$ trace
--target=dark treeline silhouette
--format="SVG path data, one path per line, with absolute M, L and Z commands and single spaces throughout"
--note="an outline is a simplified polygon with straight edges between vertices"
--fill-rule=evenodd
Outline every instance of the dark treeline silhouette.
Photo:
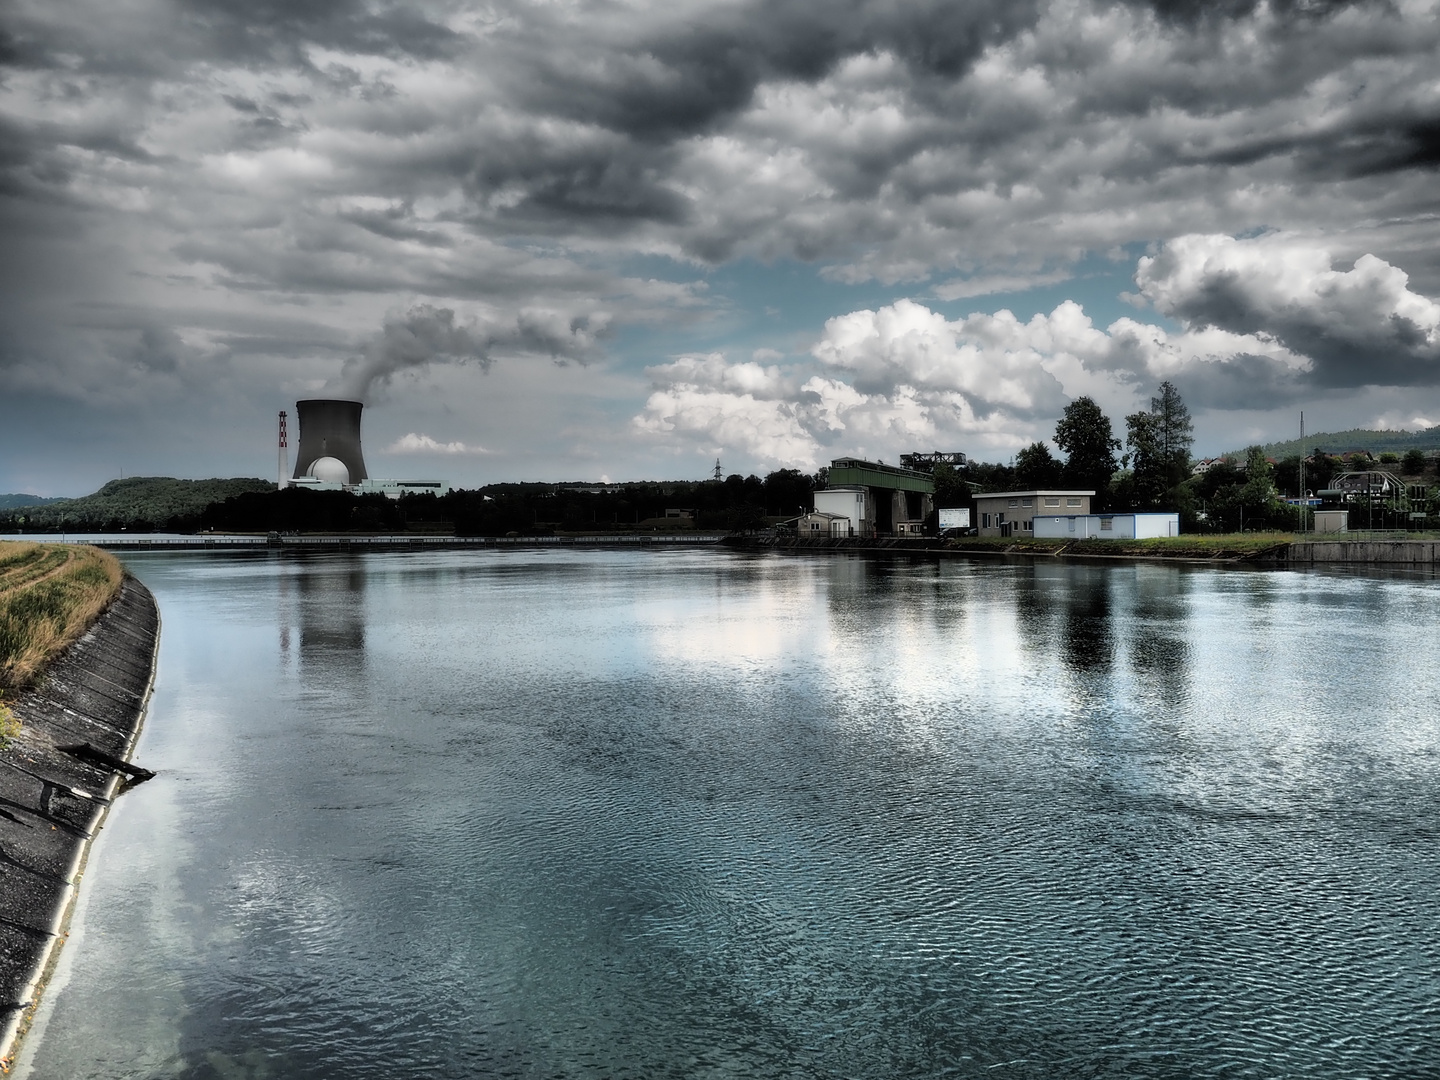
M 812 492 L 824 482 L 823 474 L 810 475 L 794 470 L 779 470 L 764 477 L 733 475 L 719 482 L 641 482 L 619 485 L 578 485 L 531 483 L 494 484 L 471 490 L 456 489 L 443 495 L 408 495 L 393 501 L 382 496 L 299 489 L 246 493 L 208 506 L 195 524 L 201 530 L 245 532 L 432 531 L 441 527 L 462 536 L 544 535 L 559 532 L 658 530 L 671 529 L 739 530 L 762 527 L 768 519 L 792 517 L 809 509 Z

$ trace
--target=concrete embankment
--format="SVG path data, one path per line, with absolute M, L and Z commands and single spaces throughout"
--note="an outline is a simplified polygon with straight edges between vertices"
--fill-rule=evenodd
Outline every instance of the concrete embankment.
M 1433 568 L 1440 567 L 1440 541 L 1428 540 L 1304 540 L 1289 544 L 1283 561 L 1292 566 L 1303 566 L 1336 564 L 1396 567 Z
M 160 617 L 153 597 L 143 584 L 127 575 L 117 598 L 82 638 L 51 663 L 35 687 L 6 702 L 23 724 L 21 732 L 0 755 L 0 1010 L 0 1063 L 7 1071 L 19 1039 L 30 1020 L 47 970 L 59 945 L 88 847 L 122 781 L 144 771 L 125 766 L 140 726 L 152 684 Z
M 980 541 L 946 541 L 935 538 L 836 539 L 750 536 L 726 538 L 725 545 L 741 549 L 805 552 L 837 552 L 883 554 L 909 554 L 953 557 L 1157 561 L 1278 567 L 1369 566 L 1397 569 L 1440 570 L 1440 540 L 1299 540 L 1246 548 L 1172 541 L 1143 542 L 1103 541 L 1063 544 L 1022 541 L 1003 543 Z
M 1020 540 L 1007 542 L 963 540 L 942 540 L 938 538 L 849 538 L 837 539 L 751 536 L 725 538 L 724 545 L 735 549 L 817 553 L 822 552 L 863 554 L 914 555 L 991 559 L 1022 558 L 1045 560 L 1159 560 L 1169 562 L 1236 563 L 1273 565 L 1278 554 L 1286 545 L 1272 545 L 1263 548 L 1237 549 L 1218 547 L 1130 548 L 1125 542 L 1095 541 L 1064 543 Z

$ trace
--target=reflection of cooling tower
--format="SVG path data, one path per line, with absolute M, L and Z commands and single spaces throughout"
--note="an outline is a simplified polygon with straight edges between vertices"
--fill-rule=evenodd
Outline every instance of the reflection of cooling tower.
M 294 478 L 320 474 L 314 471 L 315 463 L 329 457 L 342 464 L 348 472 L 348 483 L 355 484 L 368 478 L 361 449 L 361 402 L 335 399 L 310 399 L 296 402 L 299 428 Z M 333 463 L 327 461 L 320 471 L 325 479 L 332 479 Z

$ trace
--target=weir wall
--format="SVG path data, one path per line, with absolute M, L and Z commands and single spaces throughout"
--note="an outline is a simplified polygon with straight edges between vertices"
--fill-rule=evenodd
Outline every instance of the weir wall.
M 1297 541 L 1290 544 L 1285 559 L 1290 565 L 1367 564 L 1394 566 L 1435 567 L 1440 565 L 1440 541 L 1430 540 L 1326 540 L 1322 541 Z
M 86 743 L 105 756 L 128 761 L 152 687 L 160 618 L 153 596 L 141 582 L 127 575 L 115 600 L 90 629 L 47 668 L 36 686 L 5 702 L 23 725 L 21 732 L 0 755 L 0 1067 L 7 1071 L 20 1037 L 28 1025 L 73 900 L 87 849 L 120 785 L 121 773 L 58 748 Z

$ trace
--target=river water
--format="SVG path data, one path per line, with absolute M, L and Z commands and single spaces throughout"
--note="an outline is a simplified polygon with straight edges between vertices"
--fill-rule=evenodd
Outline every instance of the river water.
M 158 684 L 137 758 L 161 775 L 120 798 L 92 854 L 72 935 L 18 1071 L 34 1080 L 97 1078 L 802 1077 L 1396 1077 L 1440 1074 L 1440 591 L 1436 580 L 1163 567 L 753 556 L 711 551 L 523 551 L 297 557 L 152 554 L 128 560 L 159 599 L 163 622 Z

